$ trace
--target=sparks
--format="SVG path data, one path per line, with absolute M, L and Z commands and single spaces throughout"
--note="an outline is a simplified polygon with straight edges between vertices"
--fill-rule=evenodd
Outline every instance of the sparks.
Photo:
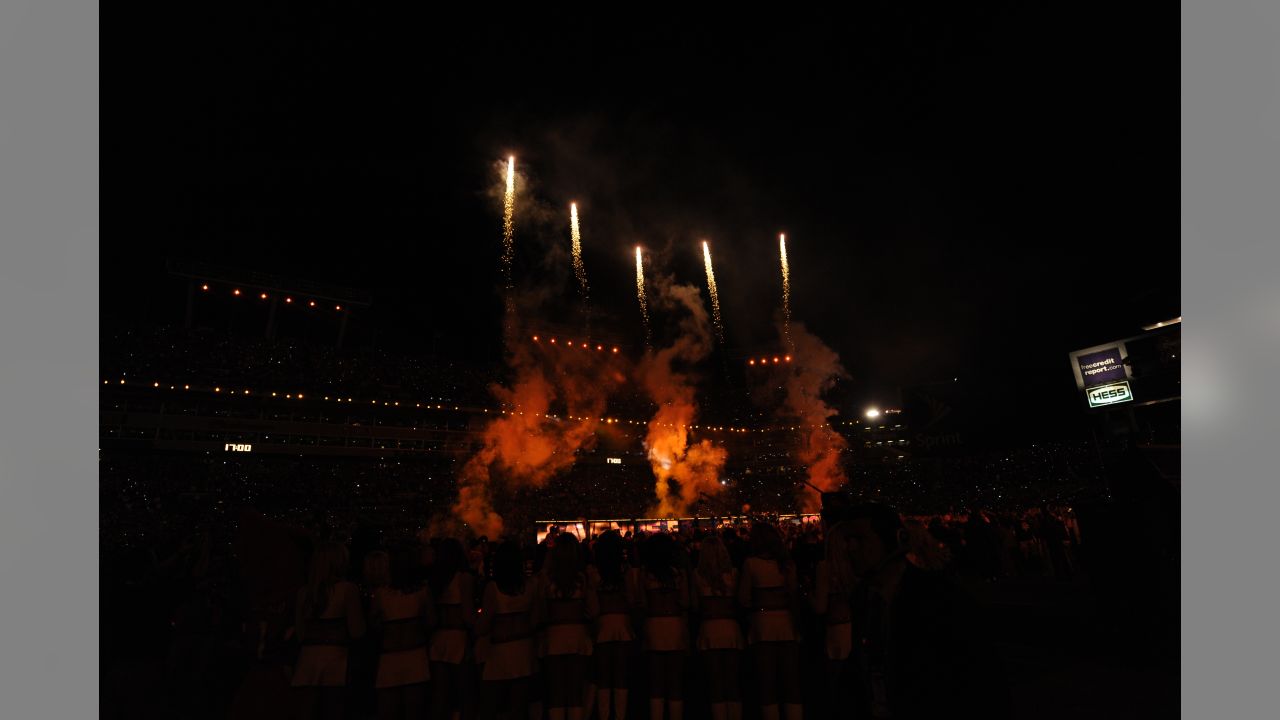
M 512 289 L 513 285 L 512 274 L 512 265 L 514 254 L 514 248 L 515 166 L 514 156 L 510 156 L 508 160 L 504 201 L 503 230 L 503 247 L 502 262 L 506 294 L 507 316 L 511 316 L 513 309 Z
M 575 275 L 578 281 L 584 309 L 588 316 L 588 330 L 589 328 L 589 311 L 587 310 L 589 298 L 589 293 L 586 272 L 582 257 L 581 238 L 578 213 L 576 203 L 571 203 L 571 233 L 572 259 Z
M 711 296 L 714 321 L 719 341 L 723 346 L 724 340 L 724 331 L 718 295 L 718 290 L 715 279 L 709 245 L 707 241 L 702 242 L 705 269 L 710 296 Z
M 651 346 L 651 329 L 644 281 L 642 251 L 641 247 L 637 246 L 635 250 L 636 268 L 636 291 L 642 314 L 645 336 L 646 346 Z
M 784 339 L 789 350 L 794 351 L 794 346 L 791 339 L 790 326 L 791 313 L 790 308 L 790 293 L 789 266 L 786 247 L 785 234 L 780 234 L 780 252 L 783 294 L 783 327 Z

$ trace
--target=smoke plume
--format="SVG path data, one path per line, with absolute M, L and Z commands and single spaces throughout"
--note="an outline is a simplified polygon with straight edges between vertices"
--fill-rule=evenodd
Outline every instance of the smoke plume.
M 846 439 L 828 425 L 828 419 L 837 413 L 821 396 L 833 387 L 836 380 L 847 375 L 836 352 L 807 330 L 803 323 L 795 322 L 790 325 L 790 337 L 795 349 L 792 363 L 786 366 L 782 410 L 788 420 L 797 421 L 803 431 L 803 438 L 797 452 L 798 460 L 806 467 L 808 483 L 824 492 L 834 491 L 844 485 L 846 477 L 840 461 L 841 452 L 847 447 Z M 801 491 L 799 500 L 803 511 L 815 511 L 820 507 L 821 497 L 811 486 Z M 779 336 L 783 337 L 784 327 L 779 323 Z
M 690 444 L 690 429 L 697 415 L 695 378 L 685 368 L 706 358 L 712 350 L 711 326 L 697 288 L 689 285 L 676 285 L 670 276 L 657 276 L 651 282 L 654 305 L 659 308 L 683 313 L 675 340 L 670 345 L 646 353 L 636 369 L 637 380 L 646 394 L 659 407 L 648 425 L 645 443 L 648 457 L 655 476 L 655 487 L 658 503 L 653 512 L 657 517 L 673 517 L 681 515 L 703 494 L 712 495 L 722 490 L 719 479 L 727 457 L 727 451 L 705 439 Z

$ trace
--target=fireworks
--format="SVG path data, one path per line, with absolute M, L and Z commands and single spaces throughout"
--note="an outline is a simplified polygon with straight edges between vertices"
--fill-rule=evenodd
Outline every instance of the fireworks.
M 504 197 L 503 232 L 503 247 L 502 262 L 506 296 L 505 301 L 509 321 L 514 313 L 514 301 L 512 297 L 513 282 L 512 275 L 512 265 L 514 254 L 514 219 L 515 197 L 515 163 L 514 156 L 510 156 L 507 163 L 506 186 Z
M 716 284 L 708 241 L 703 241 L 702 245 L 705 268 L 710 296 L 711 296 L 714 321 L 717 337 L 722 345 L 724 342 L 724 331 L 718 294 L 718 289 Z
M 642 249 L 638 245 L 635 250 L 636 272 L 636 292 L 642 315 L 645 337 L 646 346 L 651 346 L 651 330 L 647 299 L 645 289 L 643 268 Z
M 790 291 L 789 268 L 785 238 L 785 234 L 780 234 L 780 255 L 783 293 L 782 297 L 783 321 L 783 329 L 784 341 L 791 352 L 795 351 L 791 336 L 790 327 L 791 318 L 790 305 Z
M 572 259 L 575 275 L 578 282 L 584 310 L 587 315 L 588 331 L 590 318 L 588 306 L 589 296 L 587 278 L 582 258 L 581 237 L 578 214 L 576 203 L 571 203 L 571 233 Z
M 510 156 L 508 160 L 504 201 L 503 230 L 503 250 L 502 261 L 506 285 L 509 290 L 512 285 L 512 264 L 514 252 L 514 227 L 515 185 L 514 156 Z

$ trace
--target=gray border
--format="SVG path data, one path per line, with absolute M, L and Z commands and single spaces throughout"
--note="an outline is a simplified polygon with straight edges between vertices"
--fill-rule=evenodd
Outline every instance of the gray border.
M 81 718 L 98 716 L 98 502 L 96 475 L 98 332 L 98 12 L 97 3 L 23 0 L 0 3 L 0 501 L 0 714 L 7 718 Z
M 1280 623 L 1277 619 L 1277 560 L 1273 546 L 1280 508 L 1280 462 L 1276 459 L 1280 425 L 1280 239 L 1280 43 L 1280 4 L 1267 0 L 1202 1 L 1182 4 L 1181 45 L 1181 204 L 1183 360 L 1182 581 L 1182 709 L 1186 718 L 1275 718 L 1280 647 Z M 1152 217 L 1152 232 L 1159 232 L 1160 222 Z
M 3 362 L 0 366 L 0 572 L 5 577 L 0 594 L 0 691 L 6 717 L 93 717 L 97 705 L 96 510 L 94 446 L 97 369 L 97 100 L 98 6 L 43 0 L 0 5 L 0 310 Z M 1280 502 L 1274 444 L 1280 423 L 1280 284 L 1275 280 L 1280 264 L 1280 136 L 1277 90 L 1280 4 L 1262 0 L 1182 4 L 1181 223 L 1184 311 L 1185 452 L 1183 600 L 1183 705 L 1185 717 L 1273 717 L 1280 622 L 1275 621 L 1276 561 L 1270 543 Z

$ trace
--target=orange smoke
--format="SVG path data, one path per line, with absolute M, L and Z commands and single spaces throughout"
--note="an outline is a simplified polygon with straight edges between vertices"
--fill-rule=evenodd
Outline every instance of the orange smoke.
M 652 512 L 658 517 L 682 516 L 701 495 L 718 493 L 722 488 L 719 481 L 727 456 L 726 450 L 705 439 L 690 445 L 689 432 L 697 413 L 695 380 L 691 375 L 676 368 L 677 363 L 688 365 L 705 359 L 712 351 L 711 326 L 697 289 L 691 286 L 675 284 L 669 276 L 657 276 L 652 283 L 654 304 L 670 309 L 683 310 L 685 314 L 679 325 L 679 335 L 670 346 L 646 353 L 636 369 L 637 381 L 658 409 L 648 425 L 645 446 L 655 477 L 655 487 L 658 503 Z
M 496 537 L 502 534 L 503 520 L 494 507 L 494 491 L 502 485 L 542 487 L 558 473 L 573 465 L 577 451 L 593 447 L 599 423 L 595 418 L 604 417 L 608 396 L 620 380 L 616 356 L 605 363 L 593 354 L 544 351 L 542 345 L 514 342 L 507 346 L 515 349 L 508 361 L 516 375 L 509 387 L 494 384 L 490 390 L 506 410 L 491 420 L 481 432 L 482 447 L 466 462 L 458 476 L 459 492 L 452 514 L 476 533 Z M 566 422 L 565 415 L 586 419 Z
M 837 490 L 847 481 L 840 460 L 841 453 L 847 446 L 846 439 L 828 425 L 828 418 L 837 413 L 822 399 L 822 394 L 831 389 L 837 378 L 847 376 L 837 354 L 798 321 L 790 326 L 791 341 L 795 344 L 794 362 L 787 366 L 784 384 L 783 413 L 806 429 L 806 433 L 797 452 L 799 461 L 806 466 L 808 483 L 824 492 Z M 819 510 L 822 497 L 811 487 L 805 487 L 799 499 L 802 509 L 807 512 Z M 785 331 L 780 325 L 779 332 Z

